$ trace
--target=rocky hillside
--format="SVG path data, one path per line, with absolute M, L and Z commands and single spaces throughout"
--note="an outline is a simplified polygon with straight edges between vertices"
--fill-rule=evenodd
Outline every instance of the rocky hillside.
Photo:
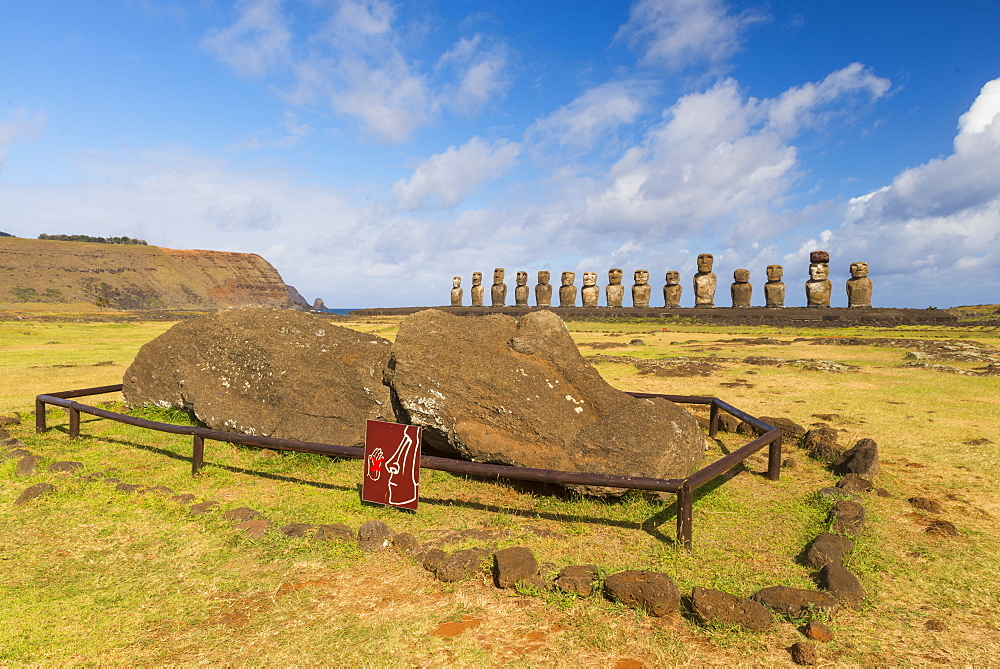
M 87 304 L 120 309 L 214 309 L 237 305 L 255 305 L 286 308 L 307 305 L 295 289 L 285 284 L 276 270 L 263 258 L 255 254 L 193 250 L 176 250 L 150 246 L 24 239 L 4 236 L 0 238 L 0 304 L 35 302 Z

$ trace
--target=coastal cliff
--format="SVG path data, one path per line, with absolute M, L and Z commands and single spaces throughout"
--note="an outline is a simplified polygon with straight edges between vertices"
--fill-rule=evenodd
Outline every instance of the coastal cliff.
M 285 308 L 306 307 L 306 303 L 293 287 L 287 286 L 273 266 L 257 254 L 196 250 L 177 250 L 150 246 L 25 239 L 0 236 L 0 304 L 21 303 L 85 304 L 118 309 L 214 309 L 240 305 L 254 305 Z

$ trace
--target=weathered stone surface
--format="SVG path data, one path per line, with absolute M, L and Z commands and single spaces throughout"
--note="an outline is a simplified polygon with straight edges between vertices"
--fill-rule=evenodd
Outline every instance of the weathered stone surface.
M 692 592 L 691 604 L 692 612 L 702 625 L 737 625 L 751 631 L 765 631 L 773 625 L 773 617 L 771 612 L 761 604 L 752 600 L 716 590 L 696 586 Z
M 431 548 L 424 553 L 422 562 L 422 566 L 427 570 L 434 573 L 443 565 L 448 556 L 446 552 L 437 548 Z
M 842 564 L 844 558 L 854 550 L 854 543 L 846 537 L 829 533 L 822 533 L 815 538 L 806 552 L 803 559 L 806 565 L 819 570 L 826 565 L 831 563 Z
M 0 440 L 2 440 L 10 438 L 10 435 L 6 428 L 0 426 Z
M 208 513 L 213 509 L 219 505 L 219 503 L 215 501 L 206 501 L 192 505 L 189 512 L 192 515 L 204 515 Z
M 393 536 L 392 544 L 394 549 L 398 552 L 407 555 L 413 555 L 419 548 L 419 543 L 413 535 L 407 532 L 403 532 Z
M 138 492 L 139 495 L 155 494 L 164 495 L 171 495 L 175 492 L 168 487 L 164 486 L 152 486 L 141 489 Z
M 822 642 L 829 642 L 835 637 L 830 627 L 818 620 L 811 620 L 801 629 L 804 635 L 811 639 Z
M 192 409 L 198 418 L 211 428 L 242 433 L 353 446 L 363 445 L 366 418 L 395 421 L 388 388 L 382 384 L 383 370 L 388 360 L 390 341 L 336 326 L 321 318 L 302 312 L 262 308 L 236 308 L 181 322 L 143 347 L 123 377 L 125 401 L 131 405 L 150 404 Z
M 679 612 L 681 595 L 670 577 L 665 574 L 649 571 L 629 570 L 611 575 L 604 581 L 605 593 L 612 599 L 631 607 L 642 609 L 652 616 L 664 616 Z
M 1 456 L 3 460 L 10 460 L 10 459 L 27 457 L 32 455 L 31 451 L 22 448 L 19 448 L 8 451 Z
M 865 438 L 860 440 L 852 447 L 844 452 L 833 464 L 833 472 L 844 475 L 854 473 L 866 478 L 871 478 L 879 474 L 880 464 L 877 444 L 874 440 Z
M 16 467 L 16 473 L 20 476 L 29 476 L 35 473 L 42 459 L 40 456 L 32 455 L 21 457 Z
M 520 581 L 529 581 L 535 579 L 538 573 L 538 564 L 531 550 L 526 547 L 518 546 L 499 550 L 494 555 L 494 579 L 498 588 L 513 588 Z
M 306 536 L 312 532 L 316 527 L 315 525 L 304 523 L 292 523 L 282 526 L 278 531 L 285 536 L 291 538 L 301 538 Z
M 260 513 L 248 507 L 240 507 L 226 511 L 222 514 L 224 519 L 240 522 L 261 517 Z
M 865 519 L 864 507 L 860 503 L 849 500 L 841 500 L 835 504 L 829 515 L 829 519 L 833 533 L 849 536 L 859 536 L 864 529 Z
M 184 493 L 170 497 L 169 500 L 177 503 L 186 504 L 194 501 L 195 495 L 188 493 Z
M 920 510 L 938 514 L 943 513 L 944 509 L 941 503 L 936 500 L 930 498 L 917 496 L 919 497 L 912 497 L 907 500 L 909 504 L 915 508 Z
M 801 440 L 801 446 L 809 451 L 809 456 L 822 462 L 831 463 L 843 453 L 843 448 L 838 445 L 839 432 L 832 428 L 823 427 L 809 430 L 804 434 Z
M 952 537 L 959 536 L 960 533 L 955 525 L 949 521 L 945 520 L 935 520 L 925 529 L 925 533 L 941 537 Z
M 820 497 L 829 498 L 836 500 L 847 499 L 861 503 L 862 499 L 859 495 L 848 491 L 843 488 L 834 486 L 827 486 L 816 491 L 816 495 Z
M 0 416 L 0 426 L 13 425 L 19 425 L 21 422 L 19 414 L 5 414 Z
M 500 315 L 472 318 L 457 317 L 438 310 L 427 310 L 412 315 L 400 325 L 387 375 L 408 423 L 424 426 L 424 438 L 430 445 L 471 460 L 540 468 L 668 478 L 686 476 L 698 466 L 703 455 L 703 437 L 694 418 L 678 406 L 667 401 L 632 398 L 610 386 L 580 354 L 561 319 L 549 311 L 534 312 L 519 320 Z M 620 490 L 585 489 L 580 492 L 622 494 Z
M 792 420 L 784 417 L 760 416 L 760 420 L 772 426 L 782 429 L 783 445 L 800 444 L 806 433 L 805 428 Z
M 569 565 L 560 571 L 555 581 L 556 588 L 567 593 L 574 593 L 583 597 L 589 597 L 593 592 L 594 585 L 598 576 L 597 567 L 593 565 Z
M 389 526 L 380 521 L 374 520 L 365 523 L 359 528 L 358 533 L 359 548 L 363 551 L 368 552 L 374 552 L 384 550 L 391 545 L 394 532 Z
M 450 582 L 466 580 L 475 576 L 481 571 L 484 563 L 490 556 L 490 551 L 482 548 L 470 548 L 456 551 L 439 559 L 436 553 L 432 561 L 434 573 L 439 580 Z M 428 563 L 426 557 L 424 563 L 426 569 Z M 428 554 L 433 553 L 438 549 L 433 549 Z
M 835 598 L 828 594 L 818 591 L 801 589 L 784 586 L 772 586 L 761 590 L 753 595 L 752 599 L 782 615 L 794 617 L 822 613 L 832 618 L 840 610 L 840 605 Z
M 847 492 L 853 493 L 868 492 L 872 491 L 873 485 L 871 481 L 855 473 L 849 473 L 840 480 L 835 486 Z
M 332 540 L 343 541 L 351 541 L 355 540 L 357 536 L 356 532 L 347 525 L 343 523 L 336 523 L 332 524 L 324 524 L 318 526 L 315 539 L 319 541 L 328 541 Z
M 24 504 L 42 495 L 53 491 L 56 489 L 54 485 L 47 483 L 39 483 L 26 489 L 18 496 L 14 502 L 14 505 L 19 506 Z
M 846 569 L 838 561 L 824 566 L 820 572 L 819 577 L 820 586 L 832 594 L 838 601 L 847 606 L 855 607 L 860 604 L 867 595 L 857 576 Z
M 74 461 L 59 461 L 50 464 L 47 468 L 48 471 L 53 472 L 61 472 L 72 473 L 80 470 L 84 467 L 83 463 Z
M 812 666 L 817 664 L 818 660 L 818 655 L 814 644 L 800 641 L 793 644 L 789 649 L 792 660 L 797 664 L 805 666 Z
M 129 493 L 129 494 L 137 491 L 144 487 L 142 484 L 130 484 L 119 482 L 115 485 L 115 489 L 122 492 Z
M 268 519 L 257 518 L 244 521 L 235 526 L 235 529 L 243 532 L 247 537 L 257 539 L 263 537 L 266 533 L 271 523 Z
M 731 433 L 736 433 L 742 421 L 734 416 L 724 412 L 720 412 L 718 416 L 718 425 L 720 430 Z

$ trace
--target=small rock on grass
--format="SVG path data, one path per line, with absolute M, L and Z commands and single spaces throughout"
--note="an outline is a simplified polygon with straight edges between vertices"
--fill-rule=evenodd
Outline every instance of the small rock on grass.
M 839 563 L 835 562 L 825 565 L 820 572 L 819 579 L 821 587 L 829 592 L 843 604 L 850 606 L 858 606 L 867 595 L 858 578 Z
M 51 472 L 59 472 L 72 473 L 80 470 L 84 467 L 83 463 L 74 461 L 59 461 L 50 464 L 47 469 Z
M 854 550 L 854 543 L 846 537 L 829 533 L 821 533 L 814 540 L 806 552 L 803 560 L 807 566 L 819 569 L 830 563 L 842 564 L 844 558 Z
M 174 491 L 167 487 L 158 485 L 144 488 L 137 493 L 140 495 L 154 494 L 165 495 L 172 495 Z
M 196 495 L 188 493 L 181 494 L 175 495 L 169 498 L 169 500 L 177 503 L 186 504 L 194 501 Z
M 115 489 L 130 494 L 144 487 L 143 485 L 139 484 L 129 484 L 120 482 L 115 485 Z
M 373 520 L 367 522 L 359 528 L 358 533 L 359 548 L 363 551 L 368 552 L 374 552 L 384 550 L 390 546 L 391 544 L 394 531 L 381 521 Z
M 0 426 L 13 425 L 18 425 L 22 422 L 18 414 L 6 414 L 4 415 L 0 415 Z
M 872 439 L 864 438 L 855 443 L 855 445 L 843 453 L 833 464 L 834 473 L 842 474 L 855 473 L 867 478 L 871 478 L 879 474 L 880 468 L 879 454 L 876 442 Z
M 447 555 L 434 572 L 439 580 L 450 582 L 466 580 L 475 576 L 480 572 L 486 559 L 491 556 L 490 551 L 482 548 L 472 548 L 455 551 L 452 555 Z
M 930 498 L 917 496 L 909 498 L 908 501 L 910 505 L 917 509 L 932 513 L 938 514 L 943 513 L 944 509 L 940 502 Z
M 592 594 L 594 585 L 597 580 L 598 573 L 596 565 L 569 565 L 560 571 L 555 581 L 555 586 L 563 592 L 576 594 L 583 597 L 588 597 Z
M 241 522 L 261 517 L 260 513 L 248 507 L 241 507 L 229 510 L 223 513 L 223 518 L 228 520 Z
M 271 523 L 268 519 L 257 518 L 244 521 L 235 526 L 235 529 L 243 532 L 247 537 L 257 539 L 263 537 Z
M 847 492 L 854 493 L 870 492 L 873 487 L 872 482 L 856 473 L 849 473 L 836 483 L 836 487 L 841 489 Z
M 829 626 L 817 620 L 810 620 L 802 629 L 803 634 L 809 638 L 816 641 L 825 642 L 831 641 L 835 636 Z
M 18 448 L 16 449 L 10 450 L 3 454 L 2 457 L 5 460 L 10 460 L 10 459 L 27 457 L 32 455 L 31 451 L 26 449 Z
M 320 525 L 319 524 L 315 538 L 318 541 L 328 541 L 332 540 L 345 541 L 353 541 L 356 537 L 356 533 L 347 525 L 343 523 L 328 524 Z
M 761 632 L 769 629 L 773 624 L 773 614 L 761 604 L 752 600 L 709 588 L 695 587 L 692 592 L 691 605 L 692 612 L 702 625 L 737 625 L 749 631 Z
M 812 590 L 801 589 L 784 586 L 772 586 L 761 590 L 754 594 L 751 598 L 778 613 L 786 616 L 795 617 L 806 615 L 822 614 L 832 618 L 840 610 L 840 605 L 834 597 L 826 593 Z
M 814 644 L 807 642 L 797 642 L 789 648 L 791 658 L 796 664 L 808 666 L 812 666 L 816 664 L 818 660 L 818 656 Z
M 925 533 L 936 536 L 945 537 L 954 537 L 959 536 L 959 532 L 955 525 L 949 521 L 943 520 L 935 520 L 925 529 Z
M 610 575 L 605 581 L 605 591 L 611 599 L 634 608 L 641 608 L 654 617 L 665 616 L 679 611 L 680 603 L 679 591 L 668 575 L 656 572 L 640 570 L 629 570 Z
M 19 506 L 25 504 L 35 498 L 47 493 L 54 491 L 56 488 L 52 484 L 46 483 L 39 483 L 24 490 L 15 501 L 14 505 Z
M 848 536 L 859 536 L 863 530 L 865 523 L 865 514 L 864 507 L 859 503 L 849 500 L 841 500 L 835 504 L 829 515 L 829 520 L 832 524 L 831 532 Z
M 315 525 L 304 523 L 291 523 L 283 526 L 277 530 L 283 535 L 290 538 L 301 538 L 306 536 L 315 529 Z
M 407 532 L 403 532 L 394 535 L 392 539 L 393 548 L 398 552 L 407 555 L 412 555 L 419 549 L 419 543 L 413 535 Z
M 215 501 L 206 501 L 192 505 L 190 509 L 190 515 L 206 515 L 210 510 L 219 505 L 219 503 Z
M 530 581 L 537 578 L 538 564 L 531 550 L 526 547 L 518 546 L 503 549 L 498 551 L 494 554 L 494 577 L 497 587 L 504 588 L 513 588 L 520 581 Z
M 38 466 L 41 461 L 41 456 L 30 455 L 21 458 L 17 464 L 16 473 L 20 476 L 32 476 L 36 471 Z

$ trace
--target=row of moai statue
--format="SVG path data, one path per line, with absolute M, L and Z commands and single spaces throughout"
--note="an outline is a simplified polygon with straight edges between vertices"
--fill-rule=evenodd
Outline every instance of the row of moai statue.
M 829 307 L 833 287 L 829 279 L 829 254 L 823 250 L 810 253 L 809 277 L 805 286 L 808 307 Z M 692 277 L 696 308 L 714 308 L 718 278 L 713 271 L 714 257 L 710 254 L 700 254 L 697 261 L 698 272 Z M 856 262 L 850 265 L 851 276 L 846 285 L 849 308 L 871 308 L 872 283 L 868 276 L 868 263 Z M 782 265 L 768 265 L 764 291 L 766 307 L 784 308 L 785 288 Z M 736 269 L 731 287 L 732 307 L 750 307 L 753 289 L 748 269 Z M 635 270 L 631 291 L 633 307 L 642 308 L 649 307 L 651 294 L 648 269 Z M 605 294 L 607 307 L 622 307 L 626 287 L 622 285 L 623 269 L 610 269 Z M 578 292 L 575 284 L 576 272 L 562 272 L 558 296 L 560 307 L 577 307 Z M 665 308 L 679 308 L 682 291 L 679 271 L 667 271 L 663 291 Z M 583 307 L 598 307 L 600 293 L 596 272 L 584 272 L 580 295 Z M 549 271 L 539 271 L 534 290 L 537 307 L 552 307 L 553 288 Z M 492 307 L 506 306 L 507 286 L 504 282 L 505 269 L 496 267 L 491 288 Z M 529 306 L 528 272 L 518 271 L 514 294 L 515 306 Z M 482 272 L 472 274 L 471 306 L 484 306 L 485 288 L 482 284 Z M 451 307 L 462 306 L 464 290 L 461 286 L 461 277 L 454 277 L 451 295 Z

